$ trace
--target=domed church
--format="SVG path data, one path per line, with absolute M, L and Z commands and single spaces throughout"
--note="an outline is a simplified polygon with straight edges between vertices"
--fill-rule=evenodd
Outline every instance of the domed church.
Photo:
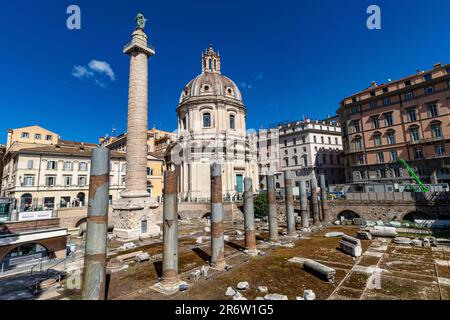
M 258 174 L 256 141 L 247 137 L 246 126 L 246 108 L 243 102 L 241 93 L 238 87 L 232 80 L 221 74 L 221 63 L 220 54 L 213 49 L 211 44 L 208 49 L 202 53 L 202 73 L 188 83 L 182 92 L 177 110 L 178 120 L 178 146 L 171 148 L 170 161 L 180 167 L 180 195 L 185 199 L 210 198 L 210 166 L 212 162 L 218 162 L 222 164 L 222 188 L 224 197 L 232 197 L 243 193 L 244 178 L 249 177 L 253 179 L 254 190 L 258 188 Z

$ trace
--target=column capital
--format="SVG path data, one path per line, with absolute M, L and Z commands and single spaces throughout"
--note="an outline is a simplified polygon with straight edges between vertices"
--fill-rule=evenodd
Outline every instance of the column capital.
M 147 40 L 147 36 L 143 30 L 141 29 L 137 29 L 133 32 L 132 36 L 132 40 L 124 46 L 123 53 L 130 55 L 134 52 L 141 52 L 145 54 L 149 57 L 155 55 L 155 49 L 151 46 L 148 45 Z

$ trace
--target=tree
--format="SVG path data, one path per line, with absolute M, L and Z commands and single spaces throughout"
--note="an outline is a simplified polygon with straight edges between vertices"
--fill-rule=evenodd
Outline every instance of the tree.
M 262 218 L 267 216 L 268 214 L 269 208 L 268 204 L 267 193 L 265 192 L 260 192 L 254 199 L 254 203 L 255 217 L 258 218 Z

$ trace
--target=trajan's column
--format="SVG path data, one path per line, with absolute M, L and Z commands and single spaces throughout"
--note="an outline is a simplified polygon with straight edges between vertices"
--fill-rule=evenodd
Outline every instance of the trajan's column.
M 148 119 L 148 58 L 156 53 L 147 43 L 147 36 L 144 31 L 146 20 L 140 12 L 136 18 L 137 28 L 132 34 L 132 40 L 124 48 L 123 52 L 130 56 L 129 95 L 128 101 L 127 146 L 126 161 L 127 159 L 126 187 L 119 200 L 113 205 L 115 221 L 114 234 L 123 239 L 133 239 L 152 236 L 160 234 L 160 229 L 156 222 L 154 210 L 159 206 L 151 198 L 147 190 L 147 141 Z

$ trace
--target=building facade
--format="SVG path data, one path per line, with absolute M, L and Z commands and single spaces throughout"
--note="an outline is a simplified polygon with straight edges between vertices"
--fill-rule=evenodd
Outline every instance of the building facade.
M 269 130 L 263 130 L 258 133 L 258 159 L 260 170 L 263 174 L 260 177 L 260 183 L 265 186 L 264 172 L 270 171 L 275 174 L 275 178 L 276 188 L 284 188 L 284 177 L 282 173 L 285 171 L 291 171 L 295 173 L 293 177 L 294 183 L 298 187 L 300 183 L 301 176 L 308 175 L 314 170 L 317 177 L 321 174 L 325 174 L 326 182 L 327 186 L 341 184 L 345 183 L 345 173 L 343 157 L 342 135 L 341 130 L 340 123 L 331 118 L 323 121 L 306 119 L 302 121 L 283 123 Z
M 415 74 L 402 79 L 379 85 L 374 82 L 369 88 L 343 99 L 339 111 L 343 128 L 343 137 L 345 153 L 345 163 L 347 168 L 346 177 L 348 182 L 357 183 L 409 183 L 413 181 L 408 171 L 395 161 L 399 159 L 405 160 L 421 179 L 425 183 L 433 183 L 450 182 L 449 160 L 450 140 L 449 117 L 450 95 L 450 65 L 436 64 L 431 71 L 419 71 Z
M 222 187 L 224 196 L 232 196 L 243 193 L 243 183 L 245 177 L 251 177 L 254 181 L 258 181 L 258 172 L 256 152 L 256 146 L 253 140 L 248 137 L 246 131 L 246 108 L 243 102 L 240 90 L 233 81 L 221 74 L 221 64 L 220 55 L 211 46 L 202 54 L 202 73 L 186 85 L 182 92 L 177 110 L 178 120 L 178 142 L 171 145 L 168 155 L 170 163 L 180 166 L 180 190 L 182 198 L 208 198 L 210 194 L 210 164 L 215 161 L 222 163 Z M 258 189 L 256 182 L 253 188 Z

